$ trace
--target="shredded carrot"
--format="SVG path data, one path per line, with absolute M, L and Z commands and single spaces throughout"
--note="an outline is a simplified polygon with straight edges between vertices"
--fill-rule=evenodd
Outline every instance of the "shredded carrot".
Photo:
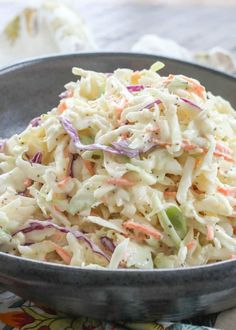
M 164 83 L 165 87 L 166 86 L 174 79 L 174 75 L 170 74 L 169 75 L 165 80 Z
M 220 145 L 216 146 L 216 150 L 214 152 L 214 156 L 219 157 L 221 157 L 230 162 L 234 162 L 235 164 L 235 161 L 231 155 L 232 150 L 229 148 L 222 146 L 218 146 Z M 193 144 L 187 140 L 183 140 L 182 147 L 185 151 L 191 151 L 197 149 L 199 149 L 200 152 L 207 153 L 208 149 L 205 147 L 200 146 Z M 161 141 L 157 139 L 153 139 L 152 142 L 157 144 L 160 146 L 166 147 L 171 146 L 171 143 Z M 223 152 L 224 150 L 224 154 Z
M 106 181 L 108 184 L 112 184 L 123 187 L 131 187 L 135 185 L 135 183 L 127 179 L 121 178 L 111 178 Z
M 236 234 L 236 226 L 233 226 L 233 232 L 235 236 Z
M 225 196 L 229 196 L 236 197 L 236 187 L 230 187 L 222 188 L 224 187 L 219 187 L 218 186 L 217 191 L 221 193 Z
M 236 162 L 235 161 L 232 156 L 232 152 L 233 153 L 231 149 L 225 146 L 219 145 L 221 144 L 216 144 L 216 148 L 214 152 L 214 156 L 219 157 L 221 157 L 228 161 L 232 162 Z M 184 140 L 182 146 L 185 151 L 190 151 L 198 148 L 201 152 L 207 153 L 208 149 L 206 147 L 202 147 L 193 144 L 187 140 Z
M 191 142 L 187 140 L 183 140 L 182 147 L 184 150 L 189 151 L 196 150 L 194 149 L 200 148 L 200 147 L 191 143 Z
M 201 164 L 203 159 L 199 157 L 200 158 L 196 158 L 195 163 L 195 168 L 196 168 Z
M 184 150 L 187 151 L 191 151 L 196 149 L 197 147 L 198 149 L 198 146 L 191 144 L 184 144 L 183 147 Z
M 71 261 L 71 257 L 70 255 L 65 249 L 53 242 L 51 242 L 52 245 L 56 252 L 62 259 L 65 263 L 69 265 Z
M 216 157 L 221 157 L 230 162 L 236 163 L 235 162 L 235 161 L 232 157 L 232 156 L 224 154 L 220 152 L 215 151 L 214 154 Z
M 64 188 L 67 183 L 70 179 L 70 176 L 66 177 L 60 181 L 59 181 L 57 185 L 59 186 L 57 187 Z
M 203 94 L 205 90 L 205 89 L 202 85 L 197 82 L 196 82 L 192 79 L 185 76 L 182 76 L 183 79 L 187 81 L 190 85 L 190 90 L 197 95 L 202 98 L 203 98 Z M 164 82 L 165 87 L 166 86 L 170 83 L 171 83 L 175 76 L 170 74 Z
M 233 150 L 230 148 L 226 146 L 219 143 L 219 142 L 217 143 L 216 144 L 216 151 L 220 152 L 220 153 L 232 156 L 233 154 Z
M 149 128 L 146 129 L 147 132 L 159 132 L 160 130 L 160 128 L 157 124 L 156 126 Z
M 28 178 L 23 181 L 25 182 L 23 182 L 25 187 L 27 187 L 31 186 L 33 181 L 29 178 Z
M 59 231 L 56 231 L 56 232 L 52 237 L 53 240 L 60 241 L 64 235 L 64 234 Z
M 190 250 L 194 249 L 194 247 L 195 247 L 197 242 L 195 241 L 197 240 L 194 240 L 190 241 L 190 242 L 186 244 L 187 249 Z
M 122 132 L 120 136 L 122 140 L 124 140 L 128 139 L 130 135 L 129 132 L 124 132 L 123 134 Z
M 202 85 L 196 82 L 192 79 L 185 76 L 183 76 L 184 79 L 191 84 L 191 88 L 192 92 L 196 94 L 197 95 L 202 98 L 203 96 L 203 92 L 204 94 L 205 89 Z
M 165 198 L 176 198 L 176 196 L 177 192 L 175 191 L 164 191 L 163 194 Z
M 138 83 L 140 78 L 141 78 L 141 73 L 138 71 L 136 71 L 132 73 L 131 76 L 131 84 L 135 85 L 136 84 Z
M 120 118 L 120 116 L 122 113 L 124 109 L 125 108 L 120 107 L 116 107 L 115 110 L 117 117 Z
M 57 108 L 60 114 L 62 114 L 67 108 L 66 102 L 63 100 L 61 100 Z
M 94 167 L 94 163 L 88 160 L 83 160 L 83 163 L 86 169 L 91 176 L 93 176 L 95 174 Z
M 54 210 L 57 212 L 61 212 L 61 211 L 57 205 L 53 205 Z
M 159 139 L 152 139 L 152 142 L 155 143 L 160 146 L 166 147 L 171 146 L 171 143 L 166 142 L 158 140 Z
M 129 220 L 124 223 L 123 222 L 123 227 L 127 229 L 133 229 L 141 232 L 149 236 L 151 236 L 159 240 L 164 236 L 157 230 L 157 229 L 143 225 L 139 223 L 134 222 L 134 221 Z
M 209 242 L 210 241 L 214 239 L 214 229 L 212 225 L 208 225 L 208 223 L 206 226 L 207 230 L 207 234 L 206 238 Z
M 99 212 L 96 210 L 93 209 L 90 211 L 90 215 L 93 216 L 99 216 Z
M 232 156 L 232 150 L 229 148 L 222 146 L 218 146 L 220 145 L 216 146 L 216 150 L 214 152 L 214 156 L 219 157 L 221 157 L 230 162 L 231 162 L 235 163 L 236 161 Z M 191 151 L 197 149 L 199 149 L 199 152 L 203 153 L 207 153 L 209 149 L 203 146 L 200 146 L 193 144 L 187 140 L 183 140 L 182 147 L 185 151 Z M 166 147 L 171 146 L 171 143 L 165 142 L 154 138 L 153 140 L 152 138 L 152 142 L 160 146 Z

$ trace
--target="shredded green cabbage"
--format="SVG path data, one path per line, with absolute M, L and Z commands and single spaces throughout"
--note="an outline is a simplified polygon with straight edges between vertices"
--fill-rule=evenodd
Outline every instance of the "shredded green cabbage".
M 68 83 L 58 106 L 29 125 L 24 131 L 9 138 L 0 152 L 0 251 L 34 259 L 83 267 L 116 269 L 121 268 L 163 268 L 188 267 L 235 258 L 236 251 L 236 113 L 229 103 L 222 98 L 211 94 L 196 80 L 182 75 L 160 76 L 159 71 L 164 67 L 164 63 L 156 62 L 147 70 L 118 69 L 111 73 L 100 73 L 73 67 L 73 73 L 80 77 L 77 81 Z

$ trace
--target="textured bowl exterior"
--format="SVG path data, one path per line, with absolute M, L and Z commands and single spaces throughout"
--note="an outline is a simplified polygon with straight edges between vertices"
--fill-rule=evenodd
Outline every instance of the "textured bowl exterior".
M 119 321 L 123 320 L 128 321 L 179 320 L 202 314 L 212 313 L 236 306 L 236 260 L 229 261 L 205 266 L 186 269 L 162 270 L 93 270 L 57 265 L 29 260 L 5 254 L 0 252 L 0 283 L 6 288 L 25 298 L 69 314 L 88 316 L 99 319 Z M 37 59 L 12 66 L 1 70 L 0 75 L 1 106 L 0 113 L 0 133 L 2 137 L 8 137 L 24 128 L 30 121 L 34 117 L 49 110 L 58 103 L 58 95 L 63 89 L 64 84 L 73 79 L 71 72 L 71 66 L 79 66 L 86 69 L 108 72 L 112 71 L 118 67 L 128 67 L 135 69 L 147 68 L 157 60 L 163 61 L 167 65 L 162 74 L 174 73 L 184 74 L 197 78 L 210 90 L 215 94 L 221 95 L 227 99 L 236 107 L 236 79 L 228 75 L 199 66 L 175 60 L 153 56 L 119 53 L 96 53 L 92 54 L 76 54 Z

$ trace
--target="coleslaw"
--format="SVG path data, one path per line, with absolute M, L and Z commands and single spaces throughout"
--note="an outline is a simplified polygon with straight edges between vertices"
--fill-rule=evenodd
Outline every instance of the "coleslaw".
M 165 66 L 157 61 L 147 70 L 118 69 L 111 73 L 102 73 L 73 68 L 73 72 L 79 79 L 66 85 L 57 107 L 37 118 L 33 119 L 22 133 L 0 141 L 0 251 L 31 259 L 81 267 L 114 269 L 121 268 L 164 268 L 187 267 L 236 258 L 236 112 L 227 101 L 206 91 L 199 81 L 182 75 L 160 76 L 159 71 Z

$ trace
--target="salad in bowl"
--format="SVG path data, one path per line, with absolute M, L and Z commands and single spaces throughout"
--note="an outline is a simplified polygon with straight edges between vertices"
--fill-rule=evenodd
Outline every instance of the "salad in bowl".
M 161 76 L 162 62 L 156 62 L 150 68 L 137 71 L 129 69 L 118 69 L 111 73 L 103 73 L 73 68 L 73 73 L 79 79 L 65 85 L 65 91 L 61 93 L 58 105 L 47 113 L 33 119 L 23 132 L 0 142 L 0 251 L 27 258 L 54 263 L 100 269 L 137 268 L 142 269 L 188 267 L 236 258 L 236 112 L 227 101 L 206 91 L 199 81 L 184 75 Z

